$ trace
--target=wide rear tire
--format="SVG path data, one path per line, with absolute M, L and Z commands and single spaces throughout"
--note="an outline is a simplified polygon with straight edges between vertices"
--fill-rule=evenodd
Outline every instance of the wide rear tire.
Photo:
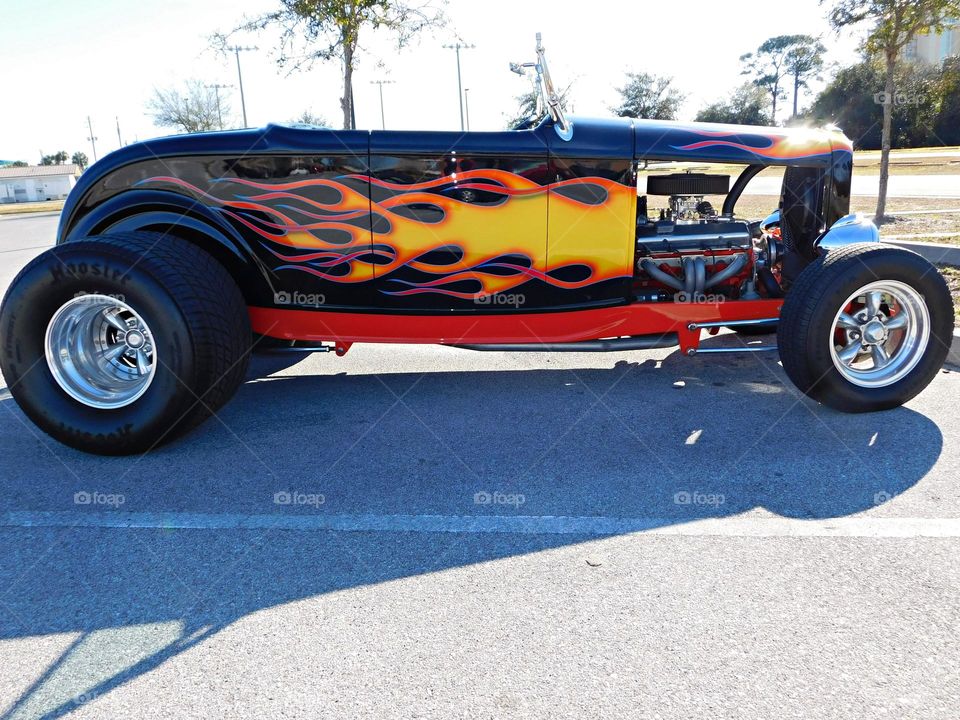
M 836 410 L 854 413 L 884 410 L 902 405 L 927 387 L 941 368 L 951 345 L 954 319 L 952 299 L 945 280 L 929 262 L 911 251 L 875 243 L 851 245 L 828 253 L 805 268 L 791 288 L 782 308 L 778 330 L 778 346 L 782 364 L 791 381 L 806 395 Z
M 251 329 L 243 296 L 227 271 L 209 255 L 188 242 L 168 236 L 129 233 L 92 237 L 52 248 L 34 259 L 13 281 L 0 308 L 0 366 L 11 395 L 31 420 L 55 439 L 77 449 L 98 454 L 119 455 L 146 452 L 192 428 L 224 406 L 243 380 L 248 366 Z

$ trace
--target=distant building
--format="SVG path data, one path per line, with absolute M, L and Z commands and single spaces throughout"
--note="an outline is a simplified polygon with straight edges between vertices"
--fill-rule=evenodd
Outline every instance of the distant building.
M 939 64 L 948 57 L 952 55 L 960 55 L 960 20 L 948 21 L 943 32 L 922 34 L 915 37 L 907 46 L 904 54 L 907 59 L 921 61 L 933 64 Z
M 0 167 L 0 204 L 54 200 L 65 198 L 74 186 L 80 173 L 79 166 L 72 164 L 47 165 L 20 167 Z

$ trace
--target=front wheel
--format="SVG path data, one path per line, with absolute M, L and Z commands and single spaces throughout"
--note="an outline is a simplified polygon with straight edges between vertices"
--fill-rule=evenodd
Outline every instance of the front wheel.
M 145 452 L 193 427 L 223 406 L 243 380 L 249 360 L 250 326 L 242 294 L 229 274 L 207 253 L 181 239 L 149 234 L 118 234 L 87 238 L 50 249 L 32 261 L 13 281 L 0 309 L 0 369 L 17 404 L 41 429 L 65 444 L 87 452 L 116 455 Z
M 915 253 L 898 248 L 871 243 L 848 246 L 827 254 L 804 269 L 788 294 L 781 312 L 778 334 L 779 355 L 786 373 L 802 392 L 823 404 L 844 412 L 871 412 L 900 406 L 918 394 L 932 381 L 946 358 L 952 340 L 953 304 L 946 282 L 932 265 Z

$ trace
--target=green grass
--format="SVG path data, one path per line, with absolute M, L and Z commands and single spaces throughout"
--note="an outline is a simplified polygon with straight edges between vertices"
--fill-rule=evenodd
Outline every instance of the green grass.
M 28 213 L 60 211 L 64 207 L 64 200 L 58 200 L 56 201 L 6 204 L 0 204 L 0 215 L 6 215 Z

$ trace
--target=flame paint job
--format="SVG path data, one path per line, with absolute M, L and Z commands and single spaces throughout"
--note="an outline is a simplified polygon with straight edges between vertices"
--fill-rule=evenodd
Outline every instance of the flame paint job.
M 363 175 L 266 183 L 237 178 L 214 179 L 206 190 L 173 176 L 150 177 L 137 184 L 149 187 L 173 186 L 184 190 L 259 236 L 262 246 L 282 263 L 273 268 L 276 273 L 306 273 L 335 283 L 358 283 L 386 278 L 379 292 L 396 296 L 434 294 L 469 300 L 513 290 L 533 279 L 561 289 L 579 289 L 601 281 L 631 277 L 632 253 L 629 236 L 636 200 L 635 188 L 600 177 L 577 178 L 541 185 L 515 173 L 485 169 L 462 172 L 423 182 L 402 184 Z M 377 202 L 356 184 L 373 184 L 389 193 Z M 428 279 L 417 281 L 394 277 L 406 267 L 428 275 Z M 480 192 L 498 199 L 494 204 L 477 205 L 463 199 Z M 548 248 L 545 236 L 548 195 L 551 224 L 556 228 Z
M 750 143 L 744 142 L 741 133 L 733 134 L 725 132 L 708 132 L 702 131 L 696 134 L 706 136 L 706 139 L 679 146 L 672 146 L 675 150 L 695 152 L 711 148 L 728 147 L 747 152 L 759 158 L 770 160 L 796 160 L 829 155 L 832 151 L 832 145 L 829 137 L 819 133 L 807 135 L 769 135 L 752 138 Z
M 852 144 L 839 131 L 803 128 L 750 127 L 730 125 L 698 123 L 671 123 L 637 120 L 634 129 L 636 139 L 635 156 L 667 160 L 693 160 L 770 165 L 798 165 L 818 167 L 827 167 L 835 162 L 837 153 L 852 153 Z

